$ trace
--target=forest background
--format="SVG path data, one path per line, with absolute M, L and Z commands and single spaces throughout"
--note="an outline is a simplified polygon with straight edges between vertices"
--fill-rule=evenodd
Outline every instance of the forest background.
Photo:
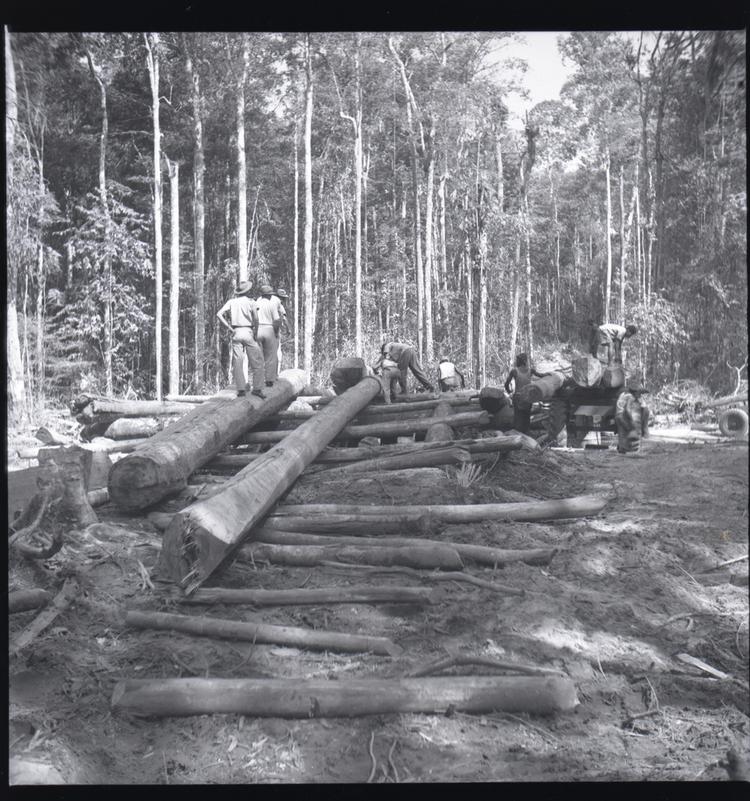
M 502 52 L 519 34 L 502 32 L 178 33 L 31 33 L 5 30 L 6 120 L 7 371 L 10 421 L 27 421 L 80 391 L 148 397 L 209 391 L 228 382 L 229 342 L 215 316 L 240 279 L 286 288 L 292 333 L 283 343 L 284 366 L 299 366 L 323 382 L 335 357 L 357 354 L 372 362 L 383 340 L 411 341 L 430 368 L 444 354 L 459 364 L 471 386 L 500 383 L 521 349 L 537 359 L 585 348 L 588 320 L 634 323 L 640 328 L 629 349 L 629 367 L 652 385 L 689 378 L 717 391 L 732 390 L 737 370 L 747 360 L 746 186 L 746 39 L 744 31 L 561 32 L 557 43 L 571 73 L 558 99 L 533 105 L 521 130 L 509 124 L 508 96 L 520 87 L 526 63 Z

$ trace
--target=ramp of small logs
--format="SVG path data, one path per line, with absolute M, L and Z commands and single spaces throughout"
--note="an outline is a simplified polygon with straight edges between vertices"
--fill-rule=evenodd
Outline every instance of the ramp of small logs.
M 266 390 L 267 399 L 263 400 L 254 396 L 217 398 L 195 407 L 178 420 L 136 447 L 133 453 L 118 461 L 111 469 L 108 482 L 109 496 L 117 505 L 127 510 L 140 510 L 184 488 L 190 475 L 265 417 L 282 409 L 301 391 L 305 384 L 305 373 L 300 370 L 282 371 L 274 386 Z
M 191 592 L 203 583 L 221 563 L 231 556 L 248 534 L 292 485 L 306 467 L 381 390 L 379 379 L 367 376 L 355 386 L 335 398 L 315 415 L 286 436 L 283 441 L 254 461 L 227 482 L 223 490 L 206 500 L 193 504 L 174 517 L 165 533 L 160 558 L 160 573 L 166 579 L 175 581 L 187 592 Z M 204 459 L 209 460 L 216 450 Z

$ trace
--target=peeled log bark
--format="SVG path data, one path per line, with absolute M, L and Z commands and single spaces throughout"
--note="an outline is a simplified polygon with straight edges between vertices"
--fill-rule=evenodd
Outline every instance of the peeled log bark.
M 116 414 L 123 417 L 147 417 L 157 415 L 181 415 L 194 411 L 194 404 L 169 402 L 149 401 L 105 400 L 96 399 L 91 402 L 91 412 L 96 415 L 101 414 Z
M 267 398 L 263 400 L 251 395 L 240 398 L 218 399 L 193 407 L 190 412 L 163 431 L 150 438 L 132 454 L 118 461 L 110 471 L 108 486 L 110 497 L 117 505 L 129 510 L 143 509 L 163 498 L 184 488 L 191 473 L 207 462 L 265 416 L 273 413 L 288 404 L 305 383 L 305 374 L 300 370 L 283 371 L 272 388 L 266 390 Z
M 452 409 L 449 403 L 442 401 L 436 407 L 432 416 L 439 421 L 428 427 L 425 439 L 426 442 L 445 441 L 455 440 L 455 433 L 451 425 L 444 419 L 452 416 Z
M 437 420 L 433 418 L 423 418 L 399 421 L 389 421 L 368 425 L 353 425 L 345 427 L 338 435 L 340 439 L 359 439 L 367 436 L 390 437 L 426 431 L 433 425 L 440 422 L 447 422 L 448 418 Z M 451 427 L 470 426 L 486 426 L 489 422 L 489 415 L 485 412 L 469 412 L 452 415 L 449 419 Z M 258 444 L 275 443 L 283 441 L 291 432 L 283 431 L 267 431 L 247 434 L 242 438 L 242 442 L 249 444 Z
M 116 440 L 138 438 L 149 438 L 165 428 L 171 421 L 167 418 L 154 418 L 144 417 L 140 418 L 130 417 L 122 417 L 112 422 L 104 432 L 104 436 Z
M 573 710 L 578 703 L 575 684 L 567 678 L 530 676 L 470 677 L 445 677 L 406 679 L 338 679 L 334 681 L 322 679 L 215 679 L 193 678 L 165 679 L 133 679 L 117 682 L 112 695 L 112 707 L 136 716 L 157 717 L 211 714 L 236 714 L 264 717 L 308 718 L 313 717 L 350 717 L 396 713 L 445 713 L 449 708 L 460 712 L 487 713 L 494 711 L 551 714 Z
M 49 592 L 43 589 L 28 589 L 9 592 L 8 597 L 8 613 L 13 614 L 36 609 L 49 603 L 52 597 Z
M 273 519 L 281 520 L 287 515 L 314 521 L 316 516 L 345 515 L 371 515 L 380 522 L 390 520 L 392 515 L 401 519 L 412 515 L 428 515 L 448 523 L 463 523 L 496 520 L 534 521 L 595 515 L 609 503 L 605 497 L 592 495 L 584 495 L 561 499 L 513 503 L 454 505 L 409 505 L 387 506 L 328 504 L 280 505 L 277 509 Z
M 126 626 L 180 632 L 192 635 L 250 641 L 254 643 L 269 643 L 316 649 L 349 652 L 371 652 L 383 655 L 398 656 L 403 650 L 387 638 L 366 636 L 293 627 L 211 618 L 199 618 L 168 613 L 127 611 L 125 622 Z
M 521 389 L 518 394 L 520 400 L 528 404 L 539 402 L 550 399 L 555 392 L 562 386 L 565 380 L 565 374 L 558 372 L 553 372 L 542 378 L 533 379 L 530 383 Z
M 406 603 L 429 604 L 433 602 L 434 594 L 431 590 L 419 587 L 389 587 L 347 586 L 341 587 L 309 589 L 272 590 L 212 588 L 201 588 L 189 596 L 179 599 L 182 603 L 195 604 L 247 604 L 257 606 L 306 605 L 315 604 L 345 604 Z
M 223 490 L 207 500 L 193 504 L 175 517 L 165 533 L 160 560 L 163 575 L 176 581 L 186 590 L 196 589 L 226 559 L 231 556 L 242 541 L 292 485 L 305 468 L 346 425 L 349 421 L 382 390 L 380 380 L 367 376 L 355 386 L 338 396 L 315 416 L 287 435 L 286 439 L 227 482 Z M 208 461 L 226 442 L 213 452 L 208 453 L 204 461 Z

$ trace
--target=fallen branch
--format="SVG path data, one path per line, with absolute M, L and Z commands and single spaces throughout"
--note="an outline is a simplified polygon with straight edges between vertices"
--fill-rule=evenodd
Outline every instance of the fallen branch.
M 216 679 L 192 678 L 124 680 L 116 684 L 112 697 L 112 708 L 138 716 L 155 717 L 213 714 L 231 714 L 299 718 L 322 717 L 350 717 L 410 712 L 419 713 L 444 713 L 450 709 L 466 712 L 490 712 L 494 710 L 548 714 L 572 710 L 578 703 L 575 685 L 569 679 L 557 677 L 503 677 L 445 677 L 422 679 L 340 679 L 333 681 L 322 679 Z
M 79 588 L 78 582 L 73 578 L 68 578 L 62 588 L 52 601 L 50 605 L 37 615 L 13 640 L 10 645 L 10 654 L 14 656 L 27 646 L 64 611 L 65 611 L 78 594 Z
M 31 610 L 44 606 L 50 601 L 51 597 L 50 593 L 43 589 L 33 589 L 13 591 L 8 593 L 8 610 L 9 614 L 13 614 Z
M 458 655 L 438 660 L 418 669 L 408 672 L 407 677 L 414 678 L 432 675 L 448 668 L 458 666 L 475 665 L 502 670 L 509 670 L 528 675 L 553 675 L 557 676 L 564 675 L 561 671 L 533 666 L 496 660 L 487 657 Z
M 286 645 L 304 648 L 350 652 L 369 652 L 397 657 L 403 650 L 388 638 L 359 635 L 249 622 L 186 616 L 166 613 L 148 613 L 129 611 L 126 615 L 125 624 L 132 627 L 174 631 L 192 635 Z
M 248 604 L 258 606 L 304 605 L 312 604 L 417 603 L 429 604 L 433 602 L 433 595 L 429 590 L 419 587 L 384 587 L 348 586 L 340 587 L 310 589 L 268 590 L 213 588 L 200 588 L 191 595 L 178 598 L 180 602 L 190 604 Z

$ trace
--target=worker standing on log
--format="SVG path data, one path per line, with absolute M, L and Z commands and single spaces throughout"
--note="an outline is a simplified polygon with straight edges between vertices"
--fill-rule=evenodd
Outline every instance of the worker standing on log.
M 521 353 L 516 356 L 515 365 L 510 372 L 505 382 L 505 391 L 511 394 L 510 383 L 514 383 L 512 399 L 514 412 L 514 429 L 521 433 L 528 435 L 530 427 L 531 405 L 520 393 L 523 388 L 531 383 L 533 377 L 544 378 L 548 373 L 539 373 L 535 368 L 528 365 L 528 357 L 526 353 Z
M 401 374 L 397 363 L 391 359 L 387 358 L 381 358 L 377 364 L 372 368 L 374 373 L 379 377 L 383 386 L 383 395 L 387 405 L 397 398 L 400 390 L 400 380 Z
M 264 365 L 263 354 L 257 341 L 258 329 L 258 320 L 255 301 L 248 296 L 253 286 L 250 281 L 242 281 L 232 297 L 218 311 L 217 316 L 223 326 L 232 332 L 233 375 L 238 397 L 246 395 L 246 382 L 243 355 L 246 354 L 252 378 L 253 389 L 252 394 L 262 398 L 267 397 L 262 389 L 264 377 Z M 224 316 L 228 311 L 231 323 Z
M 390 342 L 382 345 L 381 356 L 375 367 L 381 367 L 384 359 L 388 359 L 396 363 L 400 372 L 399 383 L 402 393 L 407 393 L 407 384 L 408 370 L 410 370 L 417 380 L 430 392 L 434 392 L 434 388 L 421 366 L 414 350 L 410 345 L 404 343 Z
M 593 321 L 589 321 L 590 334 L 589 343 L 589 352 L 605 365 L 610 367 L 622 365 L 622 347 L 623 341 L 637 333 L 637 327 L 633 325 L 624 326 L 611 323 L 596 325 Z
M 446 358 L 441 358 L 438 367 L 438 380 L 440 391 L 445 392 L 459 388 L 459 379 L 461 388 L 465 388 L 465 382 L 464 375 L 456 368 L 455 364 Z
M 276 304 L 281 319 L 279 334 L 281 334 L 288 335 L 291 333 L 287 319 L 287 313 L 283 303 L 289 297 L 287 293 L 284 289 L 278 288 L 272 295 L 272 299 Z M 279 335 L 278 339 L 279 339 L 277 358 L 278 370 L 280 370 L 282 365 L 282 358 L 281 339 Z
M 278 303 L 273 298 L 273 288 L 268 284 L 260 286 L 260 295 L 256 300 L 256 310 L 258 318 L 258 342 L 263 352 L 265 367 L 265 383 L 267 387 L 272 387 L 278 375 L 279 353 L 279 340 L 278 335 L 281 325 L 281 317 L 278 307 Z
M 630 378 L 627 383 L 626 387 L 619 395 L 616 403 L 615 418 L 618 434 L 618 443 L 617 452 L 623 454 L 639 450 L 641 437 L 648 437 L 648 429 L 650 410 L 641 396 L 648 392 L 639 380 Z

